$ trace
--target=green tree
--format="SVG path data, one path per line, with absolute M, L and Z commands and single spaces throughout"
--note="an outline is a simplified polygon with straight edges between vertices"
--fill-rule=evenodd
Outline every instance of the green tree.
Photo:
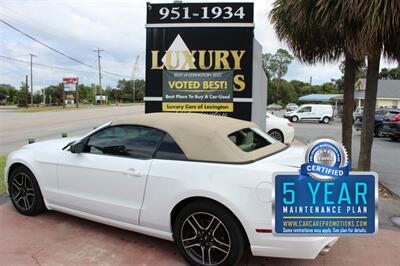
M 15 103 L 20 107 L 24 107 L 28 108 L 28 105 L 30 101 L 30 95 L 31 95 L 28 88 L 27 88 L 25 83 L 21 82 L 20 89 L 19 89 L 14 97 L 15 99 Z
M 400 81 L 400 69 L 399 67 L 397 68 L 392 68 L 390 69 L 386 68 L 382 68 L 379 74 L 379 79 L 399 79 Z
M 7 102 L 15 104 L 16 102 L 16 97 L 18 92 L 16 88 L 8 84 L 0 84 L 0 93 L 2 93 L 8 96 L 7 101 Z
M 46 102 L 47 104 L 56 105 L 62 105 L 63 103 L 62 93 L 64 88 L 64 84 L 62 83 L 57 84 L 59 85 L 51 85 L 45 88 L 45 92 Z
M 270 13 L 270 18 L 279 39 L 285 40 L 288 45 L 296 57 L 302 62 L 313 64 L 317 62 L 337 62 L 344 54 L 345 60 L 344 66 L 345 72 L 343 84 L 344 90 L 344 102 L 342 122 L 342 142 L 351 155 L 352 137 L 352 115 L 354 99 L 354 87 L 356 71 L 360 61 L 359 57 L 351 52 L 353 41 L 359 37 L 356 33 L 359 27 L 356 19 L 349 18 L 347 22 L 353 26 L 350 28 L 340 27 L 341 23 L 336 17 L 327 13 L 331 9 L 340 9 L 341 5 L 333 6 L 326 0 L 276 0 Z
M 41 91 L 35 91 L 33 94 L 33 103 L 35 104 L 39 104 L 43 102 L 43 95 Z
M 118 81 L 118 83 L 117 87 L 121 92 L 121 100 L 124 102 L 133 102 L 133 92 L 135 89 L 135 102 L 139 102 L 143 101 L 145 86 L 145 81 L 141 79 L 133 80 L 127 80 L 123 79 Z
M 285 75 L 287 74 L 288 70 L 288 66 L 290 65 L 294 58 L 287 50 L 283 49 L 278 49 L 275 54 L 271 55 L 273 54 L 268 53 L 264 54 L 262 59 L 263 61 L 263 67 L 265 72 L 269 78 L 275 78 L 280 79 Z

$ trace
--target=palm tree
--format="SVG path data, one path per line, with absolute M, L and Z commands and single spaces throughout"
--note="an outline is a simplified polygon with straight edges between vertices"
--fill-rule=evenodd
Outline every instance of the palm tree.
M 358 167 L 361 170 L 370 170 L 374 125 L 374 117 L 376 102 L 379 67 L 382 52 L 384 57 L 394 60 L 400 60 L 400 1 L 364 0 L 276 0 L 270 15 L 279 39 L 287 41 L 288 45 L 294 50 L 294 54 L 305 62 L 312 63 L 316 61 L 336 61 L 338 54 L 345 54 L 345 77 L 344 110 L 342 122 L 342 140 L 346 148 L 351 152 L 351 114 L 354 92 L 354 77 L 357 61 L 362 61 L 367 56 L 368 65 L 363 120 Z
M 400 60 L 400 1 L 364 0 L 319 0 L 318 8 L 320 15 L 326 19 L 321 22 L 325 26 L 337 31 L 343 30 L 348 36 L 352 34 L 357 38 L 352 38 L 352 42 L 347 44 L 347 48 L 351 53 L 357 57 L 361 57 L 366 56 L 368 64 L 362 128 L 361 130 L 360 149 L 358 164 L 358 169 L 368 171 L 371 165 L 371 155 L 375 122 L 375 112 L 379 71 L 379 66 L 382 53 L 387 59 Z M 337 22 L 332 22 L 330 18 L 334 18 Z
M 358 0 L 357 6 L 359 15 L 363 20 L 363 24 L 361 32 L 364 37 L 363 48 L 368 57 L 368 64 L 364 107 L 363 122 L 361 133 L 358 167 L 361 170 L 370 170 L 371 162 L 371 154 L 373 141 L 374 121 L 377 93 L 377 89 L 379 74 L 379 66 L 382 54 L 386 58 L 390 60 L 396 60 L 400 63 L 400 1 L 389 1 L 371 0 L 365 1 Z
M 330 7 L 324 6 L 324 1 L 318 0 L 305 1 L 293 0 L 276 0 L 270 13 L 270 18 L 276 32 L 280 40 L 285 40 L 295 55 L 300 61 L 311 64 L 318 62 L 334 62 L 339 60 L 343 55 L 345 56 L 344 73 L 344 88 L 342 126 L 342 141 L 351 157 L 352 147 L 352 125 L 353 119 L 352 115 L 354 100 L 354 87 L 356 72 L 362 61 L 361 57 L 354 56 L 350 51 L 352 50 L 350 45 L 356 36 L 358 25 L 355 21 L 351 20 L 348 22 L 353 24 L 353 31 L 348 31 L 338 26 L 333 27 L 332 24 L 341 24 L 338 20 L 325 14 Z M 335 10 L 341 8 L 338 5 Z

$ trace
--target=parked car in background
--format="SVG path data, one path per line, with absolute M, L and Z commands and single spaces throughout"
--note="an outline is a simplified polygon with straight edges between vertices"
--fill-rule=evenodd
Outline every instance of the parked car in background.
M 322 251 L 327 253 L 338 237 L 278 237 L 272 234 L 272 207 L 271 200 L 273 176 L 275 172 L 296 172 L 304 160 L 304 147 L 286 145 L 275 140 L 251 122 L 220 116 L 184 113 L 153 113 L 134 116 L 126 120 L 109 122 L 80 138 L 64 138 L 30 144 L 8 155 L 5 170 L 5 184 L 15 209 L 22 214 L 30 216 L 39 214 L 49 210 L 55 210 L 102 223 L 176 242 L 178 249 L 190 265 L 237 265 L 243 255 L 250 252 L 255 256 L 313 259 Z
M 266 118 L 266 131 L 270 136 L 279 141 L 288 144 L 292 143 L 294 138 L 294 128 L 292 122 L 291 122 L 287 119 L 278 117 L 268 112 L 267 111 Z
M 353 113 L 353 124 L 357 116 L 362 115 L 363 111 L 363 107 L 357 107 Z
M 297 109 L 298 107 L 298 105 L 294 103 L 288 103 L 286 106 L 286 110 L 288 111 L 292 111 Z
M 281 105 L 273 103 L 274 104 L 271 104 L 267 106 L 267 110 L 275 111 L 279 111 L 283 109 L 283 107 Z
M 389 137 L 393 140 L 395 141 L 399 141 L 400 139 L 400 111 L 396 114 L 395 112 L 391 112 L 384 116 L 383 126 L 382 128 L 383 134 Z
M 381 108 L 377 108 L 375 111 L 375 116 L 374 135 L 377 137 L 385 137 L 385 134 L 383 130 L 383 122 L 385 115 L 392 113 L 394 114 L 394 115 L 399 113 L 399 110 L 395 109 Z M 360 131 L 362 127 L 363 115 L 363 111 L 361 111 L 355 118 L 353 126 L 355 130 Z
M 297 109 L 293 111 L 286 112 L 283 116 L 293 122 L 306 121 L 318 121 L 318 122 L 327 124 L 331 121 L 333 121 L 333 109 L 331 105 L 315 104 L 305 104 L 307 105 L 302 105 Z

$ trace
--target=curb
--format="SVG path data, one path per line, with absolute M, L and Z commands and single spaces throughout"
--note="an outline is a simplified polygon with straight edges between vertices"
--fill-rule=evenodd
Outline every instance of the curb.
M 8 195 L 6 194 L 4 194 L 0 196 L 0 205 L 5 203 L 9 201 L 10 199 Z

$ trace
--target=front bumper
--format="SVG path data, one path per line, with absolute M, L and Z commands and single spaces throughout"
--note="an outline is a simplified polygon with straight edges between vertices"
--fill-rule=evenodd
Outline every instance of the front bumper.
M 382 130 L 383 134 L 387 136 L 400 137 L 400 128 L 398 125 L 397 127 L 399 128 L 393 127 L 388 126 L 390 125 L 384 124 Z
M 258 245 L 251 245 L 251 251 L 254 256 L 277 257 L 287 258 L 308 259 L 313 259 L 317 257 L 320 253 L 324 253 L 328 252 L 331 247 L 337 242 L 338 238 L 336 237 L 308 237 L 304 236 L 294 237 L 289 237 L 285 236 L 279 237 L 268 234 L 263 241 L 266 245 L 261 245 L 260 240 Z

